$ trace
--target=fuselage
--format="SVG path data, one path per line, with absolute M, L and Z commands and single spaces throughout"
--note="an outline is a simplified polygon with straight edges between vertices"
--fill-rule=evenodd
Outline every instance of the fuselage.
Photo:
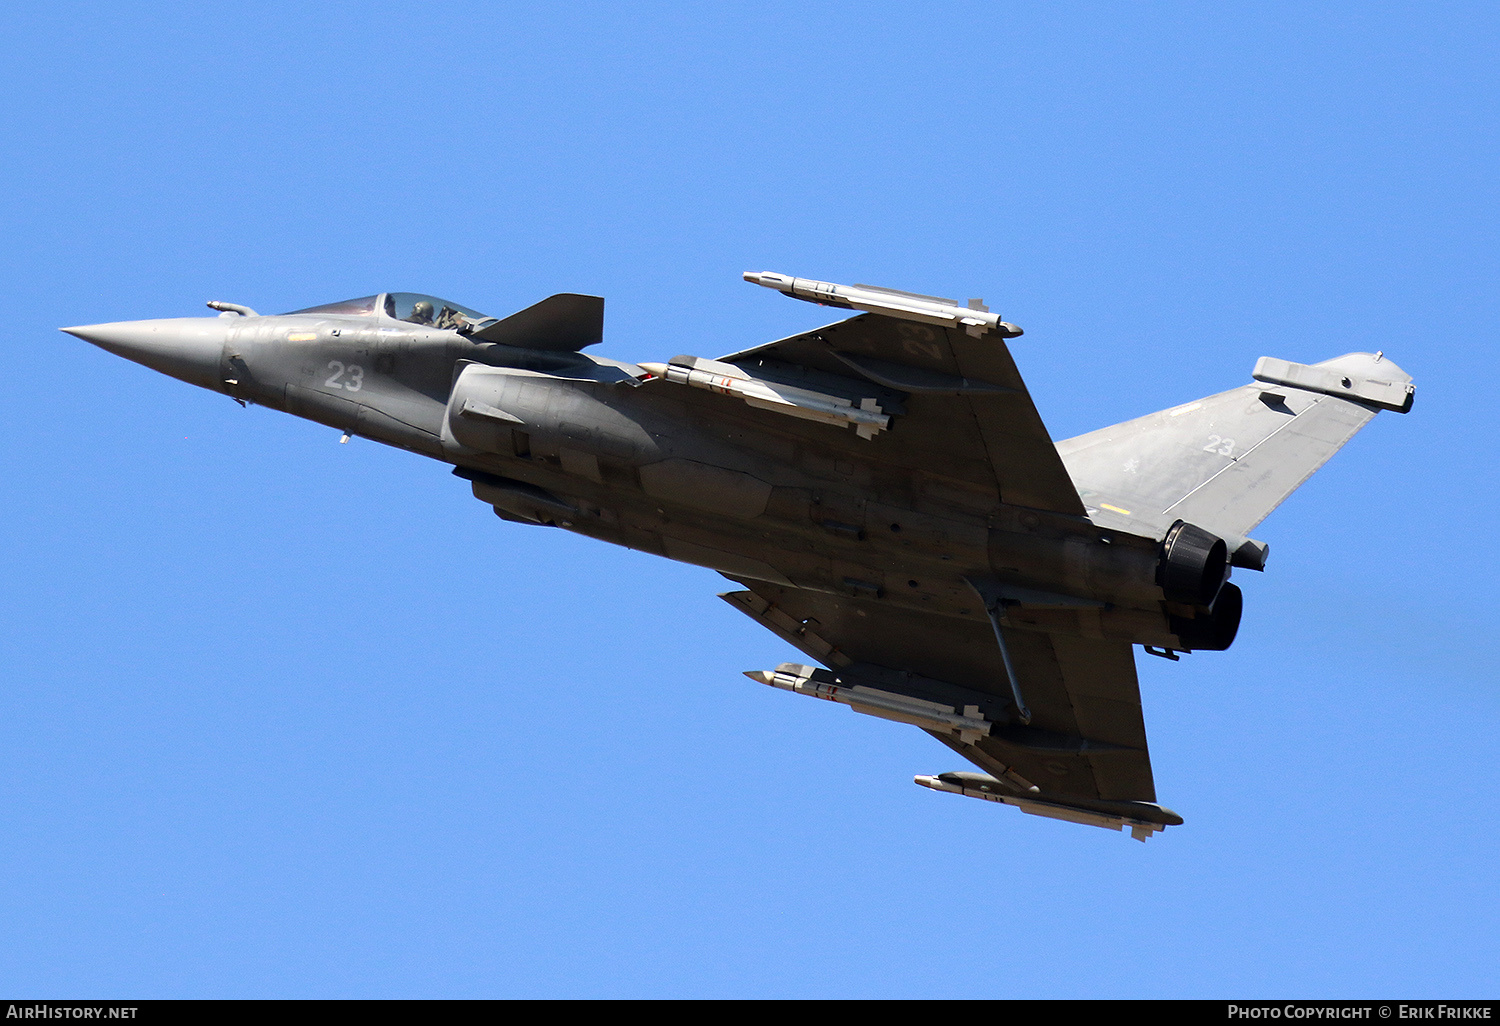
M 965 617 L 986 618 L 971 580 L 995 579 L 1031 598 L 1007 614 L 1019 624 L 1174 649 L 1217 646 L 1208 609 L 1167 597 L 1160 582 L 1161 540 L 1099 528 L 1088 519 L 1010 505 L 993 489 L 933 473 L 916 458 L 897 460 L 845 428 L 797 420 L 654 377 L 639 366 L 581 353 L 536 350 L 472 339 L 459 331 L 397 318 L 381 297 L 371 297 L 368 310 L 127 322 L 67 330 L 114 352 L 203 387 L 449 463 L 506 520 L 553 526 L 748 579 Z

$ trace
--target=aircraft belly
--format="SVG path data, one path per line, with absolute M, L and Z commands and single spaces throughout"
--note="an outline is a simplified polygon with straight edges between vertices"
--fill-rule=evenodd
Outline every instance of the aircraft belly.
M 289 383 L 285 387 L 285 409 L 288 413 L 348 432 L 354 432 L 358 427 L 360 404 L 344 396 Z
M 1106 608 L 1017 607 L 1008 614 L 1023 630 L 1178 647 L 1151 581 L 1152 563 L 1140 545 L 1104 545 L 1080 532 L 1094 530 L 1067 517 L 1043 522 L 1025 511 L 1004 507 L 990 520 L 1019 530 L 989 529 L 979 518 L 956 513 L 943 516 L 891 501 L 865 501 L 835 485 L 802 477 L 807 487 L 773 486 L 763 479 L 778 472 L 761 454 L 697 445 L 690 450 L 697 460 L 675 455 L 643 465 L 592 453 L 524 458 L 487 453 L 479 462 L 498 474 L 531 483 L 574 500 L 581 513 L 565 526 L 592 537 L 716 570 L 727 575 L 785 584 L 825 593 L 869 598 L 901 607 L 960 617 L 980 615 L 966 575 L 1000 572 L 1007 581 L 1037 591 L 1093 596 L 1100 581 L 1114 584 L 1110 597 L 1129 599 Z M 1118 581 L 1132 575 L 1137 578 L 1136 595 Z

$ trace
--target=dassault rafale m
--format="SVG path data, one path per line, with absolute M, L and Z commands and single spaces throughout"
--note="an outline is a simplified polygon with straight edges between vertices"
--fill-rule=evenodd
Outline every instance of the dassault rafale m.
M 1263 570 L 1269 547 L 1247 534 L 1381 410 L 1408 412 L 1415 394 L 1410 376 L 1380 354 L 1352 353 L 1309 366 L 1263 356 L 1247 385 L 1054 444 L 1005 344 L 1023 333 L 984 305 L 886 289 L 747 272 L 745 279 L 807 301 L 861 312 L 844 320 L 715 360 L 686 355 L 634 365 L 583 351 L 603 338 L 603 299 L 560 293 L 501 320 L 431 296 L 391 292 L 267 317 L 237 303 L 209 302 L 219 315 L 65 327 L 65 332 L 183 381 L 446 462 L 502 520 L 551 526 L 716 570 L 740 587 L 719 596 L 820 665 L 789 662 L 746 675 L 757 681 L 921 728 L 980 770 L 915 777 L 925 787 L 1014 806 L 1025 812 L 1147 836 L 1183 819 L 1156 802 L 1132 646 L 1161 657 L 1230 647 L 1244 603 L 1231 569 Z

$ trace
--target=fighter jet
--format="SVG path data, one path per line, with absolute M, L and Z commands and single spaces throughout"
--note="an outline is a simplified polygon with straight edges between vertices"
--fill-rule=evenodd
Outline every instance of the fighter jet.
M 745 279 L 799 299 L 858 312 L 849 318 L 716 360 L 684 355 L 634 365 L 584 352 L 603 338 L 603 299 L 560 293 L 501 320 L 432 296 L 395 291 L 267 317 L 237 303 L 209 302 L 218 316 L 110 323 L 61 329 L 111 352 L 233 399 L 273 408 L 447 463 L 502 520 L 562 529 L 716 570 L 739 587 L 719 596 L 810 659 L 745 674 L 752 680 L 921 728 L 980 770 L 916 776 L 918 785 L 1145 838 L 1183 819 L 1156 801 L 1133 649 L 1170 659 L 1231 646 L 1244 608 L 1232 569 L 1263 571 L 1269 546 L 1247 534 L 1381 410 L 1408 412 L 1415 394 L 1410 377 L 1381 354 L 1352 353 L 1311 365 L 1261 357 L 1247 385 L 1054 444 L 1006 345 L 1022 332 L 982 303 L 752 272 Z

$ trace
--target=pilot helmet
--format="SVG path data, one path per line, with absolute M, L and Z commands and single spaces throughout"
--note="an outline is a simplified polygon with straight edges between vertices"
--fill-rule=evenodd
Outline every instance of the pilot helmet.
M 420 323 L 427 323 L 431 322 L 433 315 L 433 304 L 425 300 L 420 300 L 413 305 L 411 313 L 408 320 Z

